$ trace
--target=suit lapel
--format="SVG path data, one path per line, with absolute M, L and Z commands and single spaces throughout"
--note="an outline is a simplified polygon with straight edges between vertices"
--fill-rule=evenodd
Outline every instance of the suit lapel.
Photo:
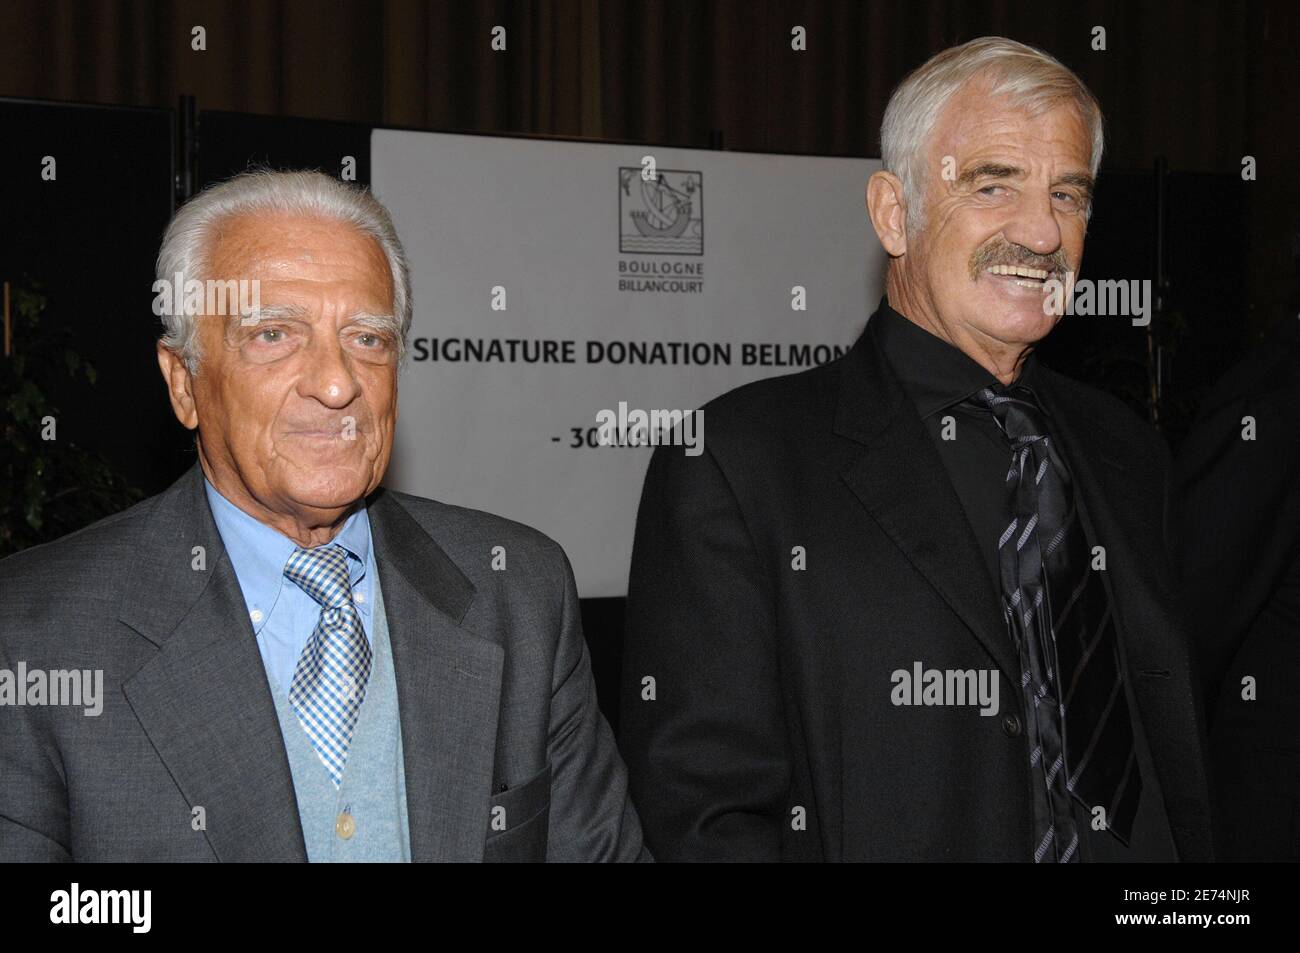
M 1146 485 L 1107 452 L 1107 448 L 1079 399 L 1065 399 L 1058 387 L 1059 375 L 1046 375 L 1048 386 L 1040 387 L 1039 399 L 1051 415 L 1052 433 L 1064 450 L 1073 476 L 1081 512 L 1091 542 L 1106 549 L 1107 571 L 1102 575 L 1122 628 L 1129 613 L 1130 600 L 1145 599 L 1151 605 L 1162 607 L 1166 601 L 1149 589 L 1153 575 L 1163 564 L 1163 555 L 1152 548 L 1149 541 L 1162 539 L 1163 499 L 1158 489 Z M 1132 668 L 1168 668 L 1168 663 L 1158 663 L 1163 653 L 1156 642 L 1130 627 L 1121 629 Z
M 1209 842 L 1208 788 L 1204 770 L 1203 720 L 1185 639 L 1172 608 L 1175 596 L 1163 548 L 1164 487 L 1153 486 L 1111 458 L 1104 436 L 1088 416 L 1088 395 L 1067 379 L 1052 375 L 1039 397 L 1053 416 L 1053 432 L 1061 442 L 1080 490 L 1081 511 L 1092 543 L 1106 547 L 1107 567 L 1103 577 L 1115 616 L 1121 645 L 1137 707 L 1164 796 L 1164 808 L 1181 860 L 1211 860 L 1214 854 Z M 1143 450 L 1130 448 L 1120 450 L 1126 458 Z
M 835 433 L 863 445 L 863 451 L 843 475 L 844 481 L 876 523 L 963 622 L 1001 670 L 1008 684 L 1019 685 L 1019 663 L 1006 631 L 997 597 L 976 539 L 937 450 L 876 347 L 869 326 L 844 362 L 835 422 Z
M 394 662 L 400 714 L 412 855 L 413 861 L 480 861 L 489 822 L 489 800 L 493 778 L 504 651 L 498 644 L 460 626 L 476 590 L 446 554 L 392 495 L 381 489 L 371 500 L 369 513 Z
M 306 854 L 290 770 L 265 671 L 238 582 L 208 508 L 201 471 L 197 464 L 157 500 L 126 588 L 118 619 L 158 646 L 159 652 L 123 685 L 124 694 L 147 736 L 189 804 L 205 813 L 203 835 L 220 861 L 306 861 Z M 202 554 L 203 568 L 193 568 Z
M 189 804 L 206 813 L 204 836 L 221 861 L 303 861 L 307 859 L 291 774 L 270 689 L 239 585 L 208 507 L 198 464 L 158 498 L 126 588 L 118 618 L 157 646 L 159 653 L 124 683 L 124 693 L 142 727 Z M 395 668 L 403 744 L 412 855 L 415 861 L 469 861 L 481 859 L 487 824 L 504 653 L 500 645 L 460 627 L 475 590 L 448 557 L 393 498 L 380 490 L 370 502 L 370 519 Z M 195 570 L 196 547 L 200 547 L 206 568 Z

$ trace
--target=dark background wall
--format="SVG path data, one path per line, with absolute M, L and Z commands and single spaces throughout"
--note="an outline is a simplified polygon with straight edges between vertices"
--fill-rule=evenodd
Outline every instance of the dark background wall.
M 194 94 L 201 108 L 465 131 L 550 134 L 753 150 L 875 156 L 879 123 L 889 92 L 908 70 L 942 47 L 984 34 L 1002 34 L 1043 47 L 1077 71 L 1100 98 L 1109 123 L 1107 169 L 1146 169 L 1163 154 L 1174 171 L 1238 173 L 1243 155 L 1256 156 L 1260 175 L 1247 191 L 1249 231 L 1217 236 L 1227 250 L 1248 243 L 1249 285 L 1242 293 L 1247 327 L 1257 330 L 1285 310 L 1291 285 L 1290 238 L 1300 200 L 1300 131 L 1294 99 L 1300 16 L 1293 2 L 1138 2 L 1131 0 L 958 2 L 954 0 L 613 0 L 430 3 L 417 0 L 187 0 L 168 4 L 158 0 L 2 0 L 0 95 L 162 107 L 174 106 L 180 94 Z M 491 52 L 488 32 L 497 24 L 507 28 L 508 52 Z M 207 52 L 191 51 L 190 30 L 197 24 L 207 29 Z M 790 50 L 790 28 L 807 27 L 808 51 Z M 1106 28 L 1106 51 L 1091 50 L 1092 29 Z

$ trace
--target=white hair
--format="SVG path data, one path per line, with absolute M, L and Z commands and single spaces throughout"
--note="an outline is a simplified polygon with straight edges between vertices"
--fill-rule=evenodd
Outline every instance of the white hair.
M 412 318 L 411 288 L 405 253 L 388 211 L 368 190 L 341 181 L 319 171 L 277 171 L 262 169 L 246 172 L 203 190 L 175 213 L 165 232 L 156 265 L 156 278 L 170 283 L 180 274 L 181 288 L 192 279 L 204 280 L 209 263 L 206 257 L 220 222 L 235 215 L 262 212 L 321 216 L 350 224 L 379 242 L 391 272 L 399 360 L 403 353 Z M 164 331 L 161 340 L 164 346 L 181 356 L 191 373 L 197 373 L 200 355 L 196 316 L 176 306 L 162 316 Z
M 1090 173 L 1096 177 L 1104 147 L 1103 117 L 1098 102 L 1078 76 L 1046 52 L 1003 37 L 982 37 L 939 53 L 908 75 L 893 92 L 887 105 L 881 128 L 881 151 L 884 168 L 900 178 L 908 208 L 907 229 L 914 233 L 924 228 L 925 147 L 945 106 L 962 87 L 975 80 L 987 82 L 989 96 L 1007 96 L 1012 106 L 1029 110 L 1034 116 L 1060 105 L 1074 105 L 1091 133 Z

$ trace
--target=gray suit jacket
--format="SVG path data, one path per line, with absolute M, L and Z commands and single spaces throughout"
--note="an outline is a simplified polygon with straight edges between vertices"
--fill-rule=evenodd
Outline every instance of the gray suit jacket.
M 0 705 L 0 860 L 305 861 L 306 855 L 290 770 L 266 675 L 239 586 L 211 515 L 197 464 L 167 491 L 79 532 L 0 561 L 0 670 L 103 670 L 103 712 L 94 718 L 73 707 Z M 375 556 L 386 606 L 398 690 L 413 861 L 645 859 L 640 827 L 611 731 L 598 710 L 571 569 L 561 547 L 533 529 L 487 514 L 380 489 L 369 501 Z M 505 548 L 506 570 L 490 568 L 495 546 Z M 491 821 L 504 808 L 504 830 Z M 202 806 L 205 824 L 193 821 Z

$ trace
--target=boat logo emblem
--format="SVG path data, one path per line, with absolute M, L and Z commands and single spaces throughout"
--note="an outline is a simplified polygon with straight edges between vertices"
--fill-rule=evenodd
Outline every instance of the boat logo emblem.
M 702 173 L 698 171 L 659 169 L 652 180 L 643 175 L 641 167 L 619 167 L 619 250 L 620 254 L 703 255 L 703 208 Z

